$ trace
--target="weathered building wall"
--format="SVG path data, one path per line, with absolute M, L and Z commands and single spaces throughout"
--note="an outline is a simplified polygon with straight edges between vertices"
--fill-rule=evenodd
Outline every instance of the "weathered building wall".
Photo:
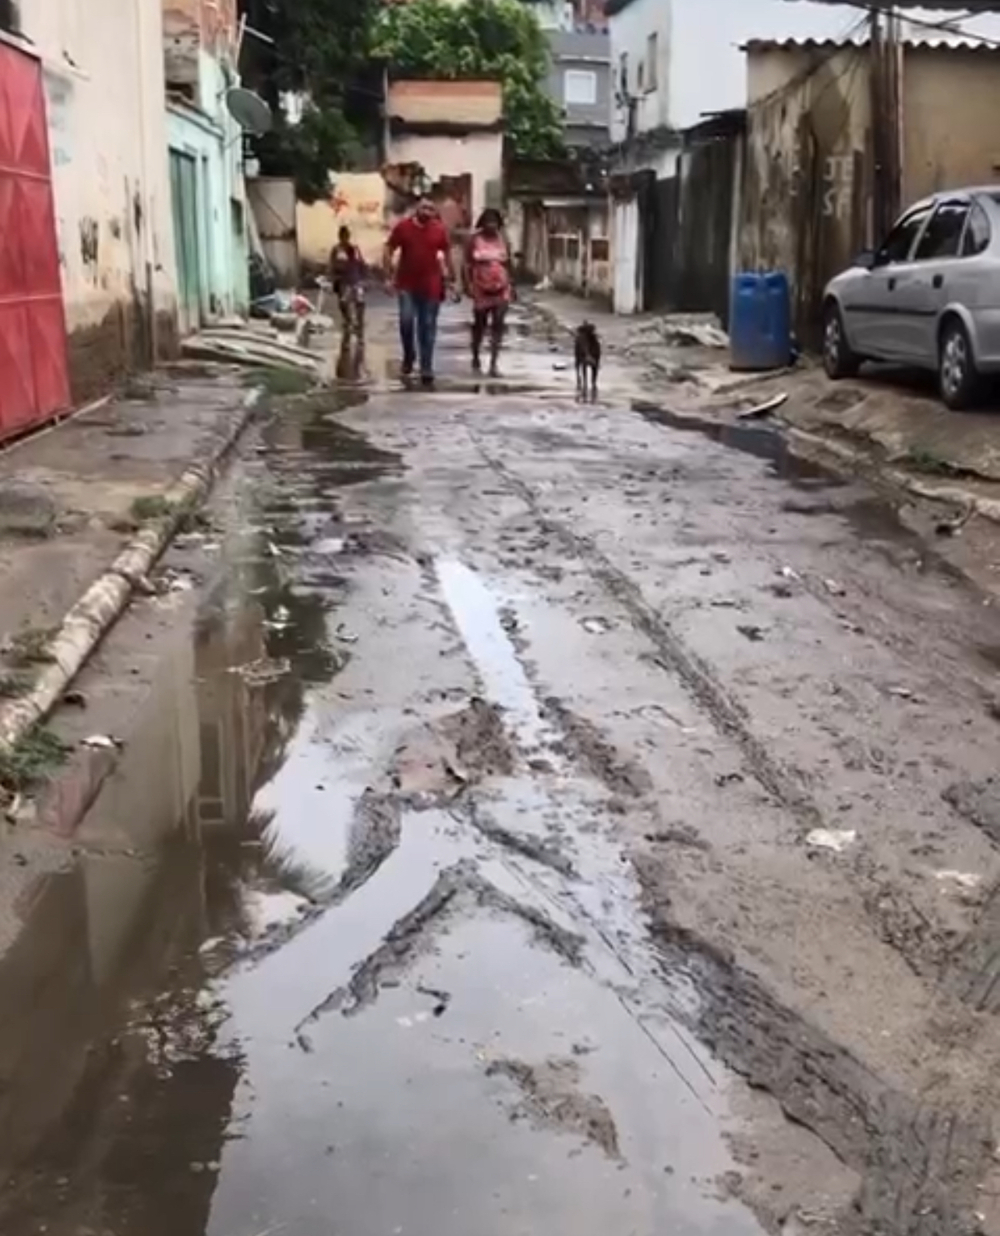
M 669 0 L 609 0 L 607 7 L 611 45 L 611 88 L 612 102 L 611 137 L 613 142 L 622 142 L 632 133 L 642 133 L 671 125 L 670 96 L 672 53 L 673 8 Z
M 607 32 L 579 30 L 553 30 L 548 32 L 551 61 L 547 85 L 548 93 L 564 117 L 564 139 L 570 148 L 607 145 L 609 139 L 612 101 L 611 96 L 610 39 Z
M 751 45 L 748 50 L 749 76 L 748 132 L 739 253 L 744 270 L 784 270 L 792 280 L 795 320 L 806 337 L 818 320 L 822 293 L 828 279 L 849 264 L 865 243 L 869 225 L 869 171 L 867 158 L 870 124 L 869 86 L 866 49 L 858 47 Z
M 744 137 L 742 112 L 708 121 L 685 135 L 671 175 L 654 180 L 648 175 L 639 198 L 644 259 L 642 307 L 648 310 L 715 313 L 724 321 L 728 318 L 729 291 L 734 261 L 734 232 L 742 178 Z
M 971 48 L 917 47 L 906 48 L 903 78 L 904 148 L 903 201 L 909 203 L 940 189 L 996 182 L 1000 165 L 1000 137 L 997 124 L 1000 111 L 1000 55 L 994 47 Z
M 168 136 L 172 165 L 175 243 L 178 254 L 178 278 L 183 320 L 190 329 L 206 318 L 245 311 L 248 299 L 248 256 L 242 131 L 225 104 L 228 89 L 240 82 L 237 67 L 237 20 L 235 0 L 166 0 L 163 15 L 163 41 L 166 83 L 170 98 Z M 193 178 L 197 199 L 189 213 L 196 219 L 197 253 L 193 255 L 183 217 L 178 210 L 178 159 L 186 168 L 193 159 L 196 174 L 181 177 L 186 188 Z
M 502 198 L 503 162 L 503 91 L 498 81 L 393 81 L 386 100 L 390 132 L 386 163 L 395 166 L 421 166 L 430 184 L 443 184 L 445 190 L 437 195 L 445 206 L 451 197 L 446 182 L 469 179 L 466 211 L 472 223 L 487 204 L 498 204 Z M 450 226 L 467 226 L 466 220 L 446 219 Z
M 387 204 L 387 188 L 381 173 L 331 172 L 331 178 L 334 188 L 329 197 L 310 204 L 298 203 L 296 213 L 299 256 L 303 265 L 315 269 L 325 267 L 341 226 L 348 226 L 367 264 L 378 266 L 387 234 L 386 212 Z
M 22 6 L 23 29 L 43 57 L 62 280 L 69 340 L 69 368 L 74 400 L 80 402 L 102 392 L 129 367 L 148 362 L 153 326 L 161 354 L 174 346 L 176 314 L 176 288 L 167 149 L 160 0 L 93 0 L 84 7 L 75 0 L 50 0 Z
M 544 237 L 540 252 L 548 262 L 544 274 L 557 289 L 605 299 L 610 298 L 612 273 L 610 260 L 609 211 L 606 199 L 594 198 L 544 202 Z
M 294 181 L 288 178 L 259 177 L 249 180 L 247 185 L 248 199 L 264 254 L 271 266 L 279 287 L 290 288 L 296 286 L 299 280 L 300 266 L 297 232 L 297 201 Z
M 496 185 L 503 179 L 503 134 L 471 132 L 462 136 L 403 133 L 392 136 L 389 149 L 389 162 L 395 164 L 417 163 L 423 168 L 432 183 L 468 175 L 471 179 L 470 217 L 473 223 L 485 207 L 491 192 L 489 185 Z

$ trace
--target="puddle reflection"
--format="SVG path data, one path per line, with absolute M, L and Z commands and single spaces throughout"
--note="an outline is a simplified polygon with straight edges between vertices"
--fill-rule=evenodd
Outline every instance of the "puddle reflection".
M 323 881 L 274 825 L 274 806 L 256 806 L 264 787 L 274 782 L 307 715 L 311 688 L 330 681 L 348 661 L 330 630 L 343 583 L 302 588 L 293 561 L 273 547 L 311 541 L 296 503 L 267 501 L 275 471 L 279 482 L 290 460 L 272 455 L 261 484 L 232 515 L 236 543 L 227 545 L 225 569 L 203 599 L 192 637 L 177 638 L 150 703 L 112 779 L 79 831 L 84 854 L 72 870 L 44 881 L 24 910 L 25 927 L 0 964 L 0 1229 L 8 1236 L 112 1231 L 118 1236 L 183 1236 L 204 1232 L 243 1065 L 239 1049 L 216 1042 L 225 1011 L 214 998 L 212 976 L 227 943 L 251 941 L 311 903 Z M 349 436 L 308 410 L 299 426 L 283 424 L 278 436 L 296 447 L 295 473 L 306 489 L 327 486 L 326 464 L 342 450 L 352 464 L 365 453 Z M 323 497 L 332 521 L 337 510 Z

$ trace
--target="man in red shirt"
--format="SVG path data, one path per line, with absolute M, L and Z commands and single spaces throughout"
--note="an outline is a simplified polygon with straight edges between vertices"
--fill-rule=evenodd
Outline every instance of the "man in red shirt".
M 439 310 L 446 293 L 446 282 L 453 286 L 455 278 L 448 233 L 430 199 L 422 198 L 411 215 L 399 222 L 390 234 L 385 250 L 385 266 L 388 279 L 393 277 L 393 258 L 398 253 L 394 282 L 399 298 L 399 319 L 403 356 L 402 372 L 405 377 L 412 374 L 419 350 L 421 382 L 430 387 L 434 380 L 434 356 Z

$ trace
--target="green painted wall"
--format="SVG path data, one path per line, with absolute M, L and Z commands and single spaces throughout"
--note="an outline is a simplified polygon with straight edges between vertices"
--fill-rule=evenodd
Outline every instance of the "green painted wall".
M 247 312 L 248 278 L 246 227 L 246 204 L 242 157 L 242 132 L 226 111 L 224 98 L 226 89 L 232 83 L 216 60 L 202 52 L 199 61 L 201 109 L 171 100 L 167 106 L 168 144 L 172 154 L 194 160 L 195 170 L 194 182 L 195 206 L 184 210 L 193 214 L 197 235 L 197 260 L 187 255 L 187 278 L 196 268 L 198 313 L 202 321 L 215 317 Z M 188 216 L 174 204 L 174 220 Z M 198 324 L 188 321 L 191 330 Z

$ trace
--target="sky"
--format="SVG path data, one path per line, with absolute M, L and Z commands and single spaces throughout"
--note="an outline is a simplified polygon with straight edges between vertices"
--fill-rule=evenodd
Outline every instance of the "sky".
M 815 3 L 810 0 L 672 0 L 674 16 L 674 46 L 671 119 L 679 128 L 695 124 L 707 113 L 746 105 L 746 64 L 739 47 L 749 39 L 840 38 L 857 29 L 865 12 L 848 5 Z M 962 21 L 961 28 L 969 34 L 979 34 L 1000 41 L 1000 13 Z M 932 23 L 955 17 L 939 10 L 914 9 L 911 16 Z M 919 37 L 935 38 L 934 32 L 913 26 L 913 32 Z

